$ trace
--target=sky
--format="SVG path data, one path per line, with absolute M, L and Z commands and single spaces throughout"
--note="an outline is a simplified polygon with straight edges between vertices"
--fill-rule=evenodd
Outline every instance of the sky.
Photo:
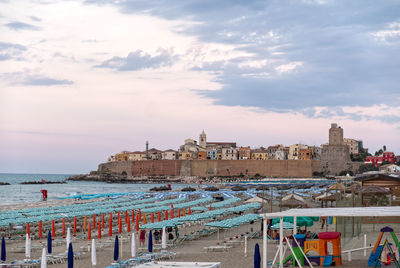
M 93 0 L 81 1 L 31 0 L 0 0 L 0 172 L 55 173 L 87 173 L 110 156 L 123 150 L 144 150 L 147 139 L 151 147 L 161 149 L 178 149 L 187 138 L 197 139 L 203 129 L 209 141 L 235 141 L 239 146 L 264 147 L 276 144 L 297 144 L 320 145 L 327 142 L 329 125 L 334 122 L 344 128 L 344 137 L 363 140 L 363 144 L 373 153 L 384 145 L 391 151 L 400 154 L 400 6 L 399 0 L 274 0 L 234 1 L 186 0 L 164 1 Z

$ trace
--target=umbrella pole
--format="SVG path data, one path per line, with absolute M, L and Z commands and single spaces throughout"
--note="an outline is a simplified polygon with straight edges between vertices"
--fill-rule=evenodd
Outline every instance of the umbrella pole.
M 123 252 L 123 247 L 122 249 L 123 243 L 123 238 L 121 235 L 121 239 L 119 240 L 121 240 L 120 245 L 120 253 L 121 251 L 120 255 L 120 259 L 122 260 Z

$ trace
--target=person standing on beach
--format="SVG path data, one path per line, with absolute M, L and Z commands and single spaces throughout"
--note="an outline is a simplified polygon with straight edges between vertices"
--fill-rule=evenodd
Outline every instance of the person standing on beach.
M 143 247 L 145 246 L 146 232 L 145 230 L 141 230 L 139 237 L 140 246 Z

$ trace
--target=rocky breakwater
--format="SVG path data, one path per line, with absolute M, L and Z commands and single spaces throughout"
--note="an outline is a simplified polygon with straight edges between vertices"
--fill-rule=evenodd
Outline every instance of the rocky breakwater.
M 144 176 L 138 177 L 123 175 L 108 173 L 95 174 L 93 173 L 73 176 L 67 179 L 73 181 L 99 181 L 109 183 L 133 183 L 131 184 L 140 183 L 158 184 L 167 183 L 185 183 L 184 179 L 180 177 L 155 176 Z

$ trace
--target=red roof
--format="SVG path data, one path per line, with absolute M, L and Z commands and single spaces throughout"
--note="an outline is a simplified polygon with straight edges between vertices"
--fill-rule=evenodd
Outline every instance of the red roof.
M 341 233 L 339 232 L 321 232 L 318 234 L 318 238 L 323 239 L 335 239 L 341 236 Z

